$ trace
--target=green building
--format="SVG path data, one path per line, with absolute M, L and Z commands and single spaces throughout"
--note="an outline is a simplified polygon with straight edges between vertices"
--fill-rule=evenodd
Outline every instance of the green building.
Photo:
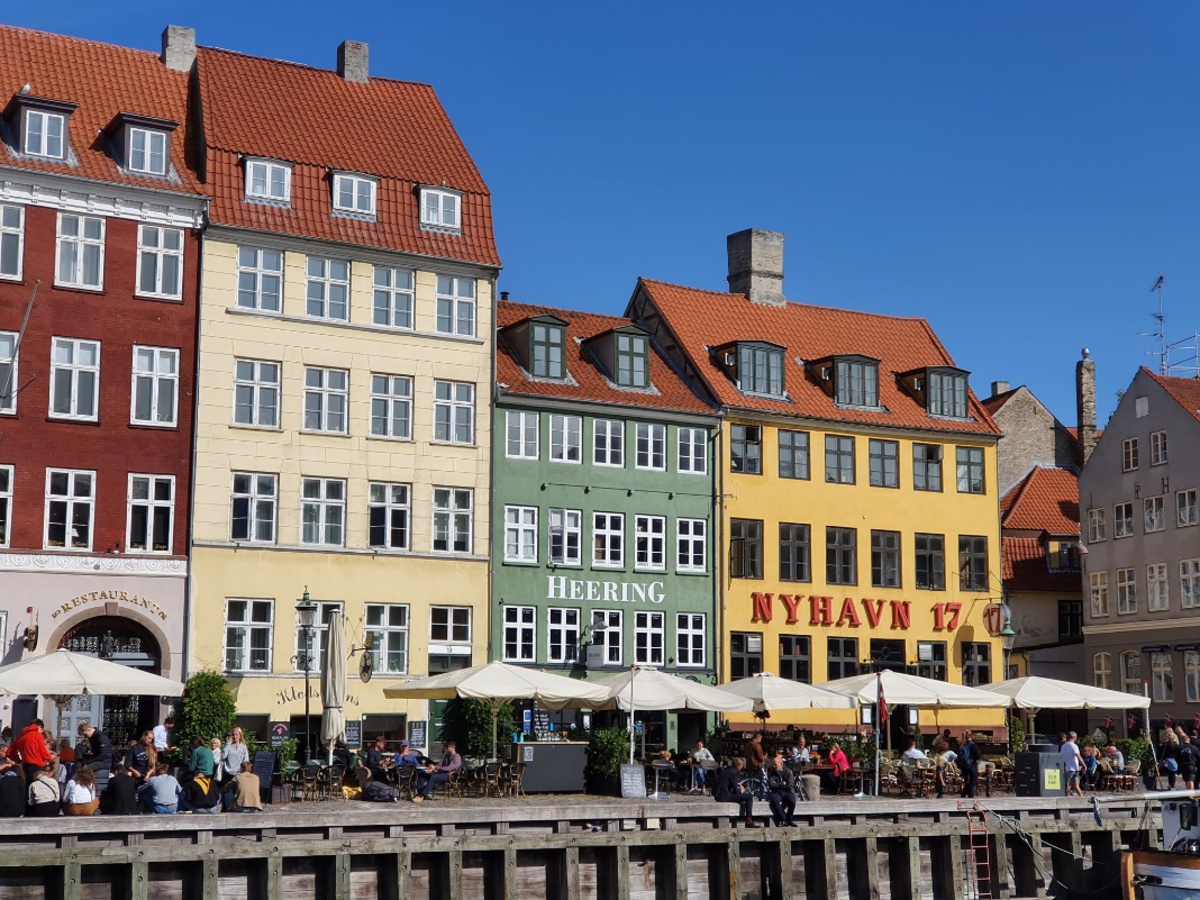
M 582 678 L 605 677 L 634 664 L 652 666 L 708 684 L 715 684 L 717 616 L 714 547 L 714 444 L 718 420 L 711 408 L 692 393 L 646 333 L 626 319 L 501 301 L 497 306 L 497 380 L 493 451 L 493 562 L 491 656 L 509 663 L 534 665 Z M 706 728 L 704 714 L 669 715 L 642 714 L 648 743 L 688 747 Z

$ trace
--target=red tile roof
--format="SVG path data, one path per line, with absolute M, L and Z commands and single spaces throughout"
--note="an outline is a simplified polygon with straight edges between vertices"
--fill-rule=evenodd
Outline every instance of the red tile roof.
M 1200 421 L 1200 378 L 1187 378 L 1175 376 L 1166 376 L 1158 375 L 1143 367 L 1144 371 L 1152 378 L 1174 399 L 1190 414 Z
M 1077 570 L 1050 570 L 1043 544 L 1036 538 L 1002 537 L 1002 581 L 1007 590 L 1052 592 L 1064 594 L 1081 594 L 1083 589 L 1082 573 Z
M 168 70 L 153 53 L 75 38 L 0 25 L 0 110 L 28 83 L 31 96 L 79 104 L 68 118 L 69 143 L 78 164 L 19 157 L 0 149 L 0 166 L 61 174 L 117 184 L 138 186 L 183 193 L 204 193 L 195 174 L 187 166 L 184 155 L 188 117 L 188 74 Z M 180 181 L 124 174 L 107 150 L 107 140 L 99 135 L 122 112 L 179 122 L 171 138 L 171 161 Z
M 1019 390 L 1021 386 L 1001 393 L 980 401 L 989 414 L 993 415 L 1006 404 L 1009 399 Z
M 1070 469 L 1036 466 L 1007 492 L 1000 500 L 1002 529 L 1044 532 L 1051 535 L 1076 535 L 1080 534 L 1078 474 Z
M 593 402 L 704 414 L 716 412 L 695 395 L 657 350 L 652 349 L 649 364 L 651 391 L 621 389 L 613 385 L 586 354 L 580 342 L 618 327 L 632 325 L 630 319 L 500 300 L 496 306 L 497 327 L 502 329 L 535 316 L 555 316 L 567 322 L 566 359 L 568 374 L 574 383 L 532 379 L 521 367 L 502 337 L 497 344 L 497 380 L 502 394 L 541 397 L 588 402 Z
M 332 71 L 210 48 L 198 48 L 197 67 L 207 147 L 207 184 L 212 192 L 211 221 L 217 223 L 498 266 L 488 188 L 430 85 L 373 77 L 366 83 L 348 82 Z M 291 207 L 287 208 L 245 202 L 241 156 L 265 157 L 293 163 Z M 376 222 L 333 216 L 329 170 L 349 171 L 379 177 Z M 415 185 L 444 185 L 462 193 L 461 235 L 421 230 Z
M 932 418 L 921 404 L 900 389 L 894 374 L 930 366 L 953 366 L 954 362 L 924 319 L 898 317 L 789 302 L 783 308 L 752 303 L 744 295 L 690 288 L 640 278 L 634 297 L 644 289 L 720 404 L 730 407 L 863 424 L 992 435 L 1000 431 L 973 393 L 969 397 L 971 420 Z M 744 396 L 710 356 L 709 349 L 736 341 L 765 341 L 785 346 L 785 399 Z M 859 354 L 880 359 L 879 399 L 884 411 L 841 408 L 804 371 L 795 360 L 815 360 L 841 354 Z

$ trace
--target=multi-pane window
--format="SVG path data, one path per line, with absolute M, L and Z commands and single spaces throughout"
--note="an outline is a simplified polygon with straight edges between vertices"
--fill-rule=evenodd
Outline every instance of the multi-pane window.
M 10 544 L 12 513 L 14 468 L 10 465 L 1 465 L 0 470 L 0 547 L 7 548 Z
M 157 553 L 170 553 L 172 548 L 175 478 L 170 476 L 131 474 L 129 480 L 126 547 L 129 552 Z
M 677 558 L 676 567 L 678 572 L 705 572 L 707 568 L 707 542 L 706 538 L 707 522 L 703 519 L 678 518 L 676 522 L 677 528 Z
M 1109 594 L 1108 572 L 1094 572 L 1089 575 L 1091 611 L 1092 617 L 1105 617 L 1109 615 Z
M 666 518 L 661 516 L 636 515 L 635 520 L 635 569 L 657 571 L 665 570 L 666 565 Z
M 551 508 L 548 513 L 549 561 L 554 564 L 576 566 L 581 565 L 582 526 L 581 521 L 582 514 L 580 510 Z
M 277 476 L 272 474 L 242 473 L 234 472 L 232 478 L 231 505 L 231 540 L 261 543 L 273 543 L 275 539 L 277 508 Z
M 63 115 L 30 109 L 26 112 L 25 117 L 23 141 L 24 153 L 29 155 L 57 159 L 64 158 L 64 142 L 66 127 L 66 121 Z
M 580 627 L 579 610 L 574 608 L 549 608 L 548 613 L 548 662 L 564 664 L 577 662 L 578 652 L 580 640 Z
M 1137 438 L 1130 438 L 1124 440 L 1122 444 L 1122 451 L 1123 471 L 1132 471 L 1137 469 L 1139 465 L 1139 447 Z
M 566 330 L 562 326 L 539 322 L 534 322 L 531 327 L 530 342 L 531 349 L 530 360 L 530 371 L 533 376 L 554 379 L 562 379 L 566 375 L 564 349 Z
M 617 385 L 625 387 L 644 388 L 649 386 L 648 369 L 648 342 L 646 336 L 618 332 L 615 336 L 615 380 Z
M 660 471 L 664 471 L 666 467 L 666 426 L 661 424 L 637 423 L 636 427 L 635 462 L 636 468 Z
M 942 454 L 942 449 L 939 445 L 921 444 L 913 444 L 913 482 L 914 490 L 940 492 L 942 488 L 941 466 Z
M 730 576 L 736 578 L 759 579 L 763 578 L 763 524 L 762 520 L 732 519 L 730 523 Z
M 470 337 L 475 336 L 476 302 L 476 288 L 474 278 L 439 275 L 437 279 L 436 312 L 436 328 L 439 333 Z
M 305 368 L 304 408 L 304 430 L 344 434 L 347 430 L 348 376 L 347 370 L 316 368 Z
M 473 384 L 460 382 L 434 381 L 434 440 L 471 445 L 474 440 L 474 429 L 475 409 L 474 405 L 475 389 Z
M 1116 573 L 1117 605 L 1117 614 L 1132 614 L 1137 612 L 1137 602 L 1135 568 L 1117 568 Z
M 178 382 L 179 378 L 179 350 L 170 348 L 148 347 L 134 345 L 133 350 L 133 364 L 131 398 L 131 421 L 136 424 L 159 426 L 175 426 L 177 419 Z
M 429 188 L 421 188 L 421 225 L 439 228 L 445 228 L 458 230 L 461 226 L 460 221 L 460 197 L 457 193 Z
M 283 274 L 283 252 L 278 250 L 247 247 L 240 247 L 238 251 L 238 307 L 278 313 L 281 309 Z
M 592 565 L 598 568 L 618 568 L 624 565 L 623 553 L 624 549 L 624 514 L 597 512 L 593 515 L 593 550 Z
M 433 505 L 433 525 L 432 548 L 433 552 L 452 553 L 470 553 L 472 548 L 472 527 L 473 493 L 470 489 L 442 487 L 435 487 Z
M 96 420 L 98 413 L 98 405 L 100 358 L 100 342 L 55 337 L 53 341 L 50 393 L 51 397 L 50 416 L 56 418 L 71 418 L 89 420 Z
M 165 132 L 132 127 L 129 131 L 129 156 L 127 164 L 130 171 L 155 175 L 165 175 L 167 171 L 167 147 L 168 139 Z
M 16 411 L 16 402 L 18 383 L 18 361 L 16 357 L 17 333 L 0 331 L 0 413 L 11 413 Z
M 400 675 L 408 673 L 409 629 L 409 606 L 402 604 L 365 604 L 365 632 L 370 641 L 370 652 L 373 659 L 375 672 L 382 675 Z
M 537 536 L 538 532 L 537 517 L 538 511 L 536 507 L 518 506 L 505 506 L 505 531 L 504 562 L 537 563 Z
M 826 435 L 825 440 L 825 451 L 826 481 L 832 483 L 855 484 L 854 457 L 854 438 L 848 436 Z
M 1168 460 L 1167 447 L 1167 431 L 1158 431 L 1150 433 L 1150 446 L 1151 456 L 1150 461 L 1152 466 L 1165 464 Z
M 550 414 L 550 448 L 549 457 L 551 461 L 565 463 L 582 463 L 582 418 L 578 416 L 557 414 Z
M 346 484 L 344 480 L 319 478 L 302 478 L 301 543 L 307 545 L 342 546 L 344 542 Z
M 94 289 L 102 288 L 103 274 L 105 224 L 103 219 L 58 213 L 56 284 L 61 286 Z
M 469 657 L 471 653 L 472 629 L 471 608 L 458 606 L 431 606 L 430 611 L 430 642 L 437 646 L 437 654 L 431 646 L 431 663 L 434 655 L 442 656 Z
M 1186 559 L 1180 561 L 1179 570 L 1180 574 L 1181 607 L 1186 608 L 1200 607 L 1200 559 Z
M 985 489 L 984 478 L 984 453 L 982 448 L 966 447 L 956 447 L 957 492 L 962 493 L 983 494 Z
M 594 435 L 594 442 L 593 463 L 600 466 L 617 467 L 623 467 L 624 422 L 617 420 L 597 419 L 593 421 Z
M 783 353 L 781 349 L 764 345 L 743 343 L 738 345 L 738 385 L 741 392 L 778 397 L 782 396 L 784 390 Z
M 410 329 L 414 328 L 415 274 L 411 269 L 375 266 L 373 276 L 373 302 L 372 323 L 378 326 L 399 329 Z
M 1176 492 L 1177 527 L 1183 527 L 1192 526 L 1200 523 L 1200 515 L 1198 515 L 1197 496 L 1197 490 L 1193 488 Z M 0 365 L 0 376 L 4 370 Z
M 893 441 L 870 439 L 869 444 L 869 461 L 870 485 L 883 487 L 894 488 L 898 487 L 898 442 Z
M 856 529 L 830 526 L 826 528 L 826 580 L 828 584 L 853 585 L 857 583 L 856 553 L 857 533 Z
M 937 371 L 929 371 L 928 376 L 928 412 L 932 415 L 956 418 L 967 418 L 967 378 L 965 374 Z
M 730 679 L 736 679 L 754 676 L 762 672 L 762 647 L 763 639 L 761 633 L 732 632 L 729 636 L 730 656 Z
M 964 685 L 971 686 L 985 685 L 991 683 L 991 662 L 990 657 L 991 645 L 983 642 L 963 642 L 962 646 L 963 662 L 962 672 Z
M 539 413 L 530 411 L 508 410 L 506 414 L 506 454 L 507 458 L 530 459 L 539 459 Z
M 987 552 L 987 540 L 985 536 L 961 535 L 959 539 L 959 554 L 960 588 L 964 590 L 988 590 L 989 578 Z
M 138 278 L 137 293 L 141 295 L 177 299 L 182 296 L 183 234 L 181 230 L 141 224 L 138 239 Z
M 371 411 L 370 432 L 372 436 L 397 439 L 407 439 L 411 437 L 412 415 L 412 381 L 410 377 L 374 373 L 371 377 Z
M 46 494 L 44 548 L 49 549 L 91 549 L 94 514 L 95 486 L 95 471 L 48 469 L 46 475 Z
M 1184 652 L 1186 695 L 1187 703 L 1200 703 L 1200 652 L 1189 650 Z
M 634 622 L 635 664 L 662 665 L 664 661 L 665 629 L 665 617 L 663 612 L 636 611 Z
M 1121 690 L 1128 693 L 1135 693 L 1140 694 L 1142 690 L 1141 671 L 1141 654 L 1138 650 L 1122 651 L 1119 656 L 1121 680 Z
M 811 660 L 810 637 L 801 635 L 780 635 L 779 672 L 781 678 L 807 683 L 811 683 Z
M 732 424 L 730 430 L 731 472 L 747 474 L 760 474 L 762 470 L 762 447 L 761 426 L 755 426 Z
M 603 648 L 604 659 L 605 665 L 621 665 L 623 661 L 623 619 L 622 612 L 618 610 L 603 611 L 598 610 L 593 612 L 593 643 Z
M 871 531 L 872 577 L 872 587 L 899 587 L 901 583 L 900 554 L 900 533 L 893 531 Z
M 1093 671 L 1093 683 L 1095 687 L 1106 689 L 1112 689 L 1112 667 L 1111 654 L 1107 652 L 1101 652 L 1093 655 L 1092 663 Z
M 705 429 L 679 427 L 677 435 L 678 458 L 677 465 L 679 473 L 702 474 L 707 474 L 707 433 Z
M 1106 509 L 1090 509 L 1088 512 L 1088 543 L 1094 543 L 1101 542 L 1106 539 Z
M 298 612 L 295 621 L 295 648 L 294 667 L 297 672 L 309 671 L 320 672 L 326 668 L 328 659 L 329 633 L 330 620 L 333 614 L 342 610 L 342 602 L 318 602 L 317 607 L 316 622 L 312 628 L 307 630 L 300 627 Z
M 399 550 L 408 549 L 410 525 L 410 485 L 372 482 L 369 486 L 368 503 L 369 525 L 369 547 Z
M 285 203 L 290 201 L 291 167 L 281 163 L 264 160 L 248 160 L 245 165 L 246 169 L 246 198 L 251 199 L 265 200 Z
M 790 431 L 780 429 L 778 433 L 779 455 L 779 478 L 809 479 L 809 433 Z
M 1133 506 L 1132 502 L 1114 504 L 1114 538 L 1130 537 L 1134 534 Z
M 915 576 L 917 589 L 945 590 L 945 567 L 944 536 L 935 534 L 915 534 Z
M 917 646 L 918 650 L 918 676 L 943 681 L 947 681 L 947 664 L 946 643 L 939 641 L 919 641 Z
M 677 665 L 681 667 L 703 667 L 706 662 L 706 638 L 705 613 L 676 613 L 676 647 Z
M 1173 667 L 1172 654 L 1168 652 L 1152 652 L 1151 657 L 1151 673 L 1152 697 L 1155 702 L 1173 702 Z
M 830 681 L 846 677 L 851 677 L 858 674 L 858 643 L 857 638 L 845 638 L 829 637 L 827 641 L 827 667 L 826 680 Z
M 335 173 L 333 180 L 333 205 L 336 210 L 370 216 L 375 214 L 377 185 L 374 179 L 347 173 Z
M 345 321 L 349 318 L 350 265 L 347 260 L 309 256 L 307 262 L 306 311 L 308 317 Z
M 1060 643 L 1075 642 L 1082 640 L 1083 634 L 1082 600 L 1059 600 L 1058 605 L 1058 631 Z
M 872 361 L 849 359 L 838 359 L 836 363 L 836 401 L 840 406 L 878 407 L 878 364 Z
M 227 599 L 225 610 L 225 670 L 231 672 L 263 672 L 270 671 L 272 664 L 273 634 L 273 600 L 255 600 Z
M 811 582 L 811 539 L 810 526 L 806 524 L 779 523 L 779 577 L 781 581 L 796 582 Z
M 276 362 L 238 359 L 235 363 L 234 396 L 234 423 L 241 425 L 275 428 L 279 426 L 280 376 L 281 366 Z
M 503 660 L 511 662 L 534 662 L 536 658 L 536 626 L 537 608 L 532 606 L 505 605 L 504 610 L 504 651 Z
M 0 278 L 17 279 L 21 277 L 23 269 L 24 208 L 19 206 L 5 205 L 0 204 Z
M 1163 496 L 1156 496 L 1143 499 L 1144 511 L 1144 524 L 1146 533 L 1165 529 L 1165 500 Z
M 1147 607 L 1149 611 L 1164 611 L 1170 609 L 1169 582 L 1167 566 L 1164 562 L 1146 565 L 1147 591 Z

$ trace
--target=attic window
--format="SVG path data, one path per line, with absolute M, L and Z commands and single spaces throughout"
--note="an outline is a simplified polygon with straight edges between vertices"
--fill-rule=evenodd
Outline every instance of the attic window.
M 376 212 L 376 202 L 377 184 L 375 180 L 361 175 L 346 173 L 335 173 L 333 180 L 333 206 L 336 211 L 363 215 L 374 216 Z
M 835 372 L 835 397 L 838 405 L 852 407 L 879 408 L 878 360 L 862 357 L 837 357 Z
M 533 376 L 562 380 L 565 376 L 564 353 L 565 329 L 560 325 L 534 322 L 530 330 L 530 371 Z
M 927 374 L 927 411 L 932 415 L 963 419 L 968 418 L 967 392 L 968 388 L 967 373 L 955 370 L 937 369 L 928 369 Z
M 743 393 L 759 394 L 774 397 L 784 397 L 783 349 L 777 346 L 761 343 L 739 342 L 737 346 L 737 385 Z
M 66 117 L 61 114 L 34 109 L 27 109 L 24 114 L 23 151 L 26 155 L 55 159 L 63 159 L 66 142 Z
M 251 159 L 246 162 L 246 199 L 252 199 L 286 203 L 290 202 L 291 167 L 282 163 L 265 160 Z
M 643 335 L 623 333 L 618 332 L 615 336 L 615 380 L 618 385 L 626 387 L 644 388 L 648 387 L 648 362 L 647 358 L 648 348 L 647 338 Z
M 421 225 L 425 227 L 461 231 L 461 218 L 460 213 L 461 197 L 457 192 L 425 187 L 420 192 Z
M 133 172 L 156 175 L 165 175 L 167 171 L 168 148 L 168 136 L 162 132 L 143 128 L 131 127 L 129 131 L 128 169 Z

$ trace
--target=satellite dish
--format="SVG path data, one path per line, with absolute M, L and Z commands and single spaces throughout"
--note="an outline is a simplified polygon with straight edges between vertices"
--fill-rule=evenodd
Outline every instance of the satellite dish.
M 373 657 L 371 653 L 365 652 L 362 656 L 360 664 L 360 678 L 363 683 L 369 683 L 373 674 Z

